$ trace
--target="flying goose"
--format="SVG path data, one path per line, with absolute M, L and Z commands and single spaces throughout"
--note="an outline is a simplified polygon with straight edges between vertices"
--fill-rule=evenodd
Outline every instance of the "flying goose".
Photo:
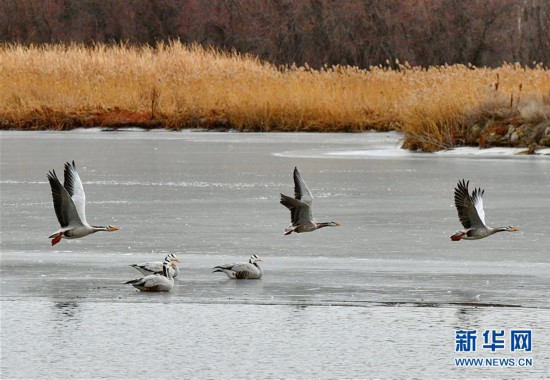
M 454 195 L 455 204 L 461 224 L 464 226 L 465 230 L 459 231 L 451 236 L 451 240 L 458 241 L 462 239 L 469 240 L 481 239 L 498 232 L 504 231 L 513 232 L 520 230 L 510 226 L 493 228 L 485 225 L 485 213 L 483 207 L 483 198 L 484 191 L 480 188 L 475 188 L 471 196 L 468 189 L 469 181 L 466 183 L 464 179 L 458 182 Z
M 82 183 L 73 160 L 72 165 L 68 162 L 65 163 L 64 170 L 64 185 L 61 184 L 54 170 L 50 171 L 47 176 L 50 183 L 52 194 L 55 212 L 62 228 L 48 238 L 53 238 L 51 242 L 52 246 L 58 243 L 62 238 L 71 239 L 80 238 L 99 231 L 116 231 L 120 228 L 113 226 L 92 226 L 87 223 L 85 213 L 85 205 L 86 199 Z
M 163 267 L 163 262 L 146 262 L 148 263 L 136 264 L 131 264 L 130 266 L 136 269 L 145 275 L 158 274 L 162 273 Z M 171 253 L 165 257 L 165 262 L 167 259 L 170 263 L 169 269 L 170 273 L 173 278 L 177 277 L 179 273 L 179 268 L 176 263 L 180 261 L 175 254 Z
M 256 255 L 250 256 L 249 263 L 240 263 L 217 266 L 212 269 L 214 269 L 213 273 L 218 272 L 223 272 L 231 279 L 260 279 L 263 275 L 263 269 L 259 266 L 258 262 L 262 261 L 260 257 Z
M 295 198 L 282 194 L 281 195 L 280 203 L 289 209 L 291 213 L 291 225 L 284 230 L 284 235 L 288 235 L 295 231 L 295 233 L 310 232 L 325 227 L 333 227 L 340 226 L 340 224 L 336 222 L 318 222 L 314 220 L 311 209 L 313 198 L 312 194 L 305 182 L 302 178 L 296 166 L 293 174 L 295 186 L 294 189 L 295 194 Z
M 165 259 L 162 265 L 162 274 L 153 274 L 137 279 L 125 282 L 125 284 L 130 284 L 141 291 L 158 292 L 169 292 L 173 288 L 174 284 L 174 280 L 169 269 L 171 263 L 169 259 Z

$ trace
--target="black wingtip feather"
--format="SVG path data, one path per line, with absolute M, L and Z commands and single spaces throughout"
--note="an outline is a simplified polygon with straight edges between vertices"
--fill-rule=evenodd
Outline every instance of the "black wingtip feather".
M 280 204 L 291 210 L 294 208 L 294 204 L 291 202 L 295 199 L 283 194 L 281 194 Z
M 66 162 L 64 168 L 64 186 L 67 191 L 71 197 L 74 195 L 74 189 L 75 185 L 74 183 L 75 179 L 73 174 L 76 170 L 75 164 L 73 160 L 72 165 L 72 167 L 70 162 Z
M 301 200 L 303 194 L 302 193 L 303 189 L 301 187 L 300 180 L 299 178 L 301 177 L 299 172 L 298 171 L 297 167 L 296 166 L 293 174 L 294 186 L 294 198 L 298 200 Z
M 469 228 L 471 224 L 467 216 L 466 217 L 465 207 L 466 199 L 470 197 L 468 187 L 470 182 L 463 179 L 458 181 L 457 186 L 454 192 L 454 200 L 455 206 L 457 210 L 459 219 L 461 223 L 465 228 Z
M 62 194 L 63 190 L 63 186 L 60 182 L 56 174 L 55 170 L 51 170 L 47 175 L 50 185 L 51 189 L 54 208 L 58 221 L 63 229 L 65 227 L 68 225 L 68 219 L 66 214 L 63 208 L 62 201 L 63 196 Z
M 55 170 L 50 170 L 48 174 L 47 175 L 48 179 L 55 180 L 53 179 L 57 180 L 58 179 L 56 174 Z

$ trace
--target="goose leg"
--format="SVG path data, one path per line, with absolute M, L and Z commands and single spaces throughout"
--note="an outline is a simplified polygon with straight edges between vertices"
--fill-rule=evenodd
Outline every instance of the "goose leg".
M 51 244 L 53 246 L 57 244 L 61 239 L 63 235 L 63 233 L 60 233 L 58 234 L 52 239 Z
M 453 241 L 457 241 L 461 240 L 466 233 L 467 232 L 461 231 L 458 232 L 451 236 L 451 240 Z

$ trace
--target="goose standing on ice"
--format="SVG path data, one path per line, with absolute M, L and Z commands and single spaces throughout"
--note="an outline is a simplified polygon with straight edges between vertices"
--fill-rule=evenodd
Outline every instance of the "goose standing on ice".
M 469 183 L 464 180 L 459 181 L 455 189 L 454 196 L 455 203 L 460 221 L 465 229 L 457 232 L 451 236 L 451 240 L 458 241 L 462 239 L 471 240 L 482 239 L 495 233 L 504 231 L 513 232 L 520 230 L 511 226 L 492 228 L 485 225 L 485 214 L 483 206 L 483 198 L 484 190 L 476 187 L 470 196 L 468 187 Z
M 260 257 L 256 255 L 252 255 L 248 263 L 244 263 L 228 264 L 214 267 L 213 273 L 218 272 L 222 272 L 226 274 L 230 279 L 258 279 L 262 278 L 263 274 L 263 270 L 257 262 L 262 261 Z
M 136 264 L 131 264 L 130 266 L 136 269 L 145 275 L 158 274 L 162 273 L 163 269 L 163 262 L 146 262 L 148 263 Z M 179 258 L 175 254 L 171 253 L 165 257 L 165 261 L 169 260 L 170 264 L 169 269 L 170 273 L 173 278 L 177 277 L 179 273 L 179 268 L 176 263 L 180 262 Z
M 336 222 L 318 222 L 314 220 L 311 209 L 313 198 L 312 194 L 305 182 L 302 178 L 296 166 L 293 175 L 295 187 L 294 186 L 295 198 L 282 194 L 281 195 L 280 203 L 289 209 L 291 214 L 291 225 L 284 230 L 284 235 L 288 235 L 295 231 L 295 233 L 310 232 L 325 227 L 333 227 L 340 226 L 340 224 Z
M 113 226 L 92 226 L 87 223 L 85 213 L 85 205 L 86 199 L 82 183 L 73 160 L 72 165 L 68 162 L 64 165 L 64 185 L 61 184 L 54 170 L 50 171 L 47 176 L 51 187 L 54 207 L 61 229 L 50 236 L 52 246 L 58 243 L 62 238 L 71 239 L 80 238 L 99 231 L 116 231 L 120 228 Z
M 165 260 L 162 265 L 162 274 L 154 274 L 146 276 L 142 278 L 137 279 L 125 282 L 125 284 L 130 284 L 141 291 L 158 292 L 169 292 L 173 288 L 174 284 L 174 280 L 171 275 L 170 268 L 170 260 L 166 259 Z

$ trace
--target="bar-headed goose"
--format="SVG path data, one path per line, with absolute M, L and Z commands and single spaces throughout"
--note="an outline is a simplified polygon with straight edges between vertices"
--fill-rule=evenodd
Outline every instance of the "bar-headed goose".
M 85 205 L 86 199 L 82 183 L 73 160 L 72 165 L 69 162 L 65 163 L 64 172 L 64 184 L 62 185 L 57 176 L 54 170 L 50 171 L 47 176 L 51 187 L 54 207 L 61 229 L 50 236 L 52 246 L 58 243 L 62 238 L 71 239 L 80 238 L 99 231 L 115 231 L 120 229 L 114 226 L 92 226 L 87 223 L 85 213 Z
M 173 288 L 174 284 L 174 280 L 170 273 L 169 266 L 170 268 L 170 260 L 164 260 L 162 267 L 162 274 L 154 274 L 146 276 L 145 277 L 125 282 L 125 284 L 130 284 L 141 291 L 158 292 L 169 292 Z
M 158 274 L 162 273 L 163 267 L 163 262 L 150 262 L 138 264 L 131 264 L 130 266 L 136 269 L 145 275 Z M 169 269 L 170 273 L 173 278 L 177 277 L 179 273 L 179 268 L 176 263 L 180 262 L 179 258 L 175 254 L 171 253 L 165 257 L 165 262 L 167 259 L 170 263 Z
M 280 203 L 289 209 L 291 214 L 291 225 L 284 230 L 284 235 L 288 235 L 295 231 L 295 233 L 310 232 L 325 227 L 333 227 L 340 226 L 340 224 L 336 222 L 317 222 L 313 217 L 311 208 L 312 206 L 313 196 L 307 185 L 301 176 L 296 166 L 293 174 L 295 188 L 294 186 L 295 197 L 293 198 L 283 194 L 279 194 L 281 195 Z
M 485 214 L 483 206 L 483 198 L 484 191 L 480 188 L 475 188 L 470 196 L 468 187 L 469 183 L 464 180 L 458 182 L 454 195 L 455 204 L 461 224 L 464 226 L 465 230 L 458 231 L 450 237 L 454 241 L 458 241 L 462 239 L 469 240 L 481 239 L 496 233 L 504 231 L 513 232 L 520 230 L 511 226 L 494 228 L 486 226 L 485 221 Z
M 252 255 L 248 263 L 244 263 L 228 264 L 214 267 L 213 273 L 218 272 L 222 272 L 226 274 L 230 279 L 260 279 L 263 275 L 263 270 L 257 262 L 262 261 L 260 257 L 256 255 Z

